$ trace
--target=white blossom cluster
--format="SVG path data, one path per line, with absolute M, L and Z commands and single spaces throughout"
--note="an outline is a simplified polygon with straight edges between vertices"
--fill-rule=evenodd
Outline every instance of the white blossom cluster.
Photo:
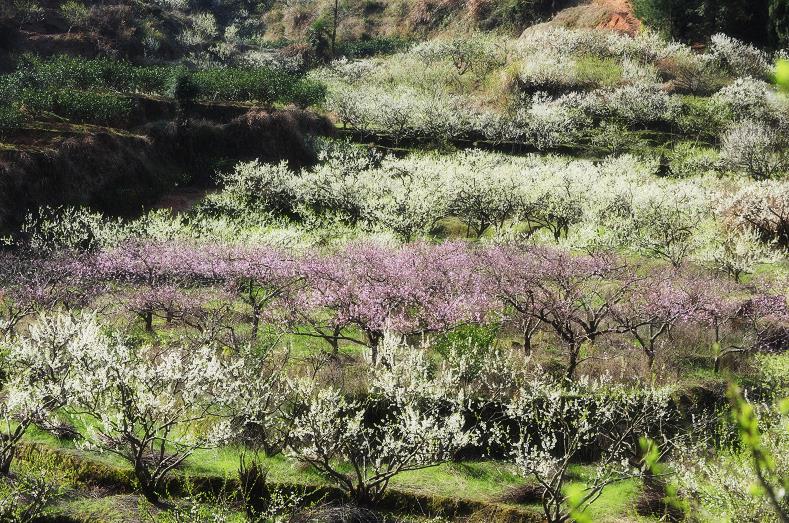
M 595 134 L 595 122 L 615 120 L 634 128 L 650 123 L 676 124 L 684 116 L 683 101 L 669 92 L 676 90 L 707 95 L 723 88 L 711 101 L 723 111 L 730 111 L 734 119 L 775 117 L 786 112 L 785 105 L 765 81 L 771 73 L 769 57 L 759 49 L 722 35 L 716 35 L 706 53 L 697 53 L 684 44 L 667 41 L 648 31 L 633 38 L 613 32 L 544 28 L 527 31 L 519 40 L 508 41 L 477 34 L 462 38 L 429 40 L 387 59 L 368 59 L 354 62 L 343 59 L 313 74 L 329 84 L 327 107 L 339 120 L 364 134 L 387 135 L 395 141 L 427 137 L 440 141 L 483 138 L 492 142 L 527 143 L 543 149 L 574 144 L 581 133 Z M 674 78 L 666 84 L 661 78 L 664 73 Z
M 324 227 L 337 221 L 372 232 L 389 231 L 405 242 L 427 235 L 447 219 L 460 218 L 470 236 L 486 237 L 491 230 L 494 238 L 559 243 L 567 247 L 593 250 L 601 248 L 626 249 L 643 255 L 661 258 L 677 266 L 692 258 L 718 266 L 751 267 L 775 258 L 785 241 L 780 224 L 772 224 L 774 205 L 764 206 L 766 196 L 780 194 L 781 182 L 769 183 L 770 193 L 759 193 L 768 185 L 745 181 L 734 183 L 709 177 L 662 178 L 655 176 L 658 162 L 625 155 L 600 162 L 536 156 L 514 157 L 473 150 L 449 155 L 424 154 L 398 158 L 388 157 L 341 171 L 332 161 L 294 173 L 283 164 L 241 163 L 226 177 L 225 190 L 208 198 L 208 208 L 224 209 L 224 214 L 282 216 L 282 209 L 306 222 L 320 223 Z M 741 200 L 750 194 L 747 205 Z
M 55 312 L 39 316 L 27 331 L 7 341 L 11 354 L 3 369 L 17 372 L 3 387 L 2 405 L 8 433 L 19 437 L 3 439 L 3 453 L 9 463 L 23 434 L 33 422 L 44 427 L 52 415 L 67 415 L 82 438 L 83 447 L 116 454 L 131 464 L 143 493 L 153 502 L 161 495 L 165 477 L 196 450 L 221 445 L 233 439 L 239 427 L 231 419 L 271 425 L 277 417 L 287 433 L 286 454 L 315 466 L 360 501 L 379 500 L 392 477 L 402 472 L 432 466 L 452 459 L 460 449 L 480 443 L 481 433 L 492 428 L 466 417 L 473 402 L 502 401 L 524 431 L 547 430 L 560 418 L 568 422 L 568 403 L 554 401 L 573 392 L 550 382 L 527 381 L 504 354 L 486 347 L 487 354 L 452 350 L 437 370 L 428 357 L 429 341 L 418 348 L 387 332 L 376 360 L 369 367 L 370 388 L 365 399 L 350 399 L 337 387 L 320 385 L 312 378 L 286 378 L 281 367 L 266 370 L 265 356 L 242 354 L 230 357 L 207 345 L 186 350 L 176 344 L 169 347 L 139 347 L 105 331 L 94 316 Z M 622 389 L 581 381 L 573 385 L 584 403 L 572 409 L 579 417 L 575 428 L 582 443 L 607 426 L 633 420 L 632 431 L 643 430 L 639 409 L 652 408 L 650 424 L 662 420 L 660 396 L 645 398 L 651 391 L 634 395 Z M 544 436 L 538 445 L 523 439 L 513 443 L 515 462 L 530 468 L 536 459 L 545 470 L 554 466 L 554 458 L 548 456 L 552 439 Z M 345 473 L 346 464 L 356 472 L 352 476 Z M 287 404 L 299 406 L 291 411 L 283 407 Z M 582 414 L 594 410 L 594 419 Z M 18 421 L 26 424 L 15 433 Z

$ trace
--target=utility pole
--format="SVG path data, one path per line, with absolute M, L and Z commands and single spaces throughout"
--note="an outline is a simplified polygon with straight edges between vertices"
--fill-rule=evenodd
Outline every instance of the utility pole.
M 331 46 L 331 54 L 334 59 L 335 56 L 336 37 L 337 31 L 339 12 L 339 0 L 334 0 L 333 17 L 332 23 Z

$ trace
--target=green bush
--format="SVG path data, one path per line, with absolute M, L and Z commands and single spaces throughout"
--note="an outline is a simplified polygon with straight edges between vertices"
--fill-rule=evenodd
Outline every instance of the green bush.
M 578 82 L 582 85 L 596 86 L 605 87 L 618 85 L 621 81 L 623 72 L 622 67 L 616 60 L 609 58 L 604 58 L 593 56 L 585 56 L 580 58 L 576 62 L 576 71 Z
M 271 68 L 214 68 L 189 72 L 184 66 L 135 66 L 127 62 L 104 58 L 90 59 L 61 55 L 46 59 L 31 55 L 24 55 L 15 73 L 0 76 L 0 106 L 23 105 L 34 113 L 53 113 L 65 118 L 86 122 L 107 123 L 117 121 L 128 116 L 132 108 L 132 100 L 119 94 L 141 92 L 170 96 L 181 102 L 194 99 L 240 101 L 255 101 L 267 104 L 292 103 L 305 107 L 322 103 L 326 94 L 326 88 L 319 82 Z
M 313 80 L 303 79 L 294 83 L 287 100 L 281 100 L 285 102 L 289 101 L 301 107 L 307 107 L 320 104 L 325 100 L 327 91 L 325 85 Z
M 197 98 L 199 94 L 199 90 L 192 77 L 188 72 L 184 71 L 170 78 L 169 85 L 167 89 L 167 95 L 175 100 L 179 103 Z
M 723 33 L 744 41 L 764 45 L 768 39 L 768 33 L 771 23 L 767 0 L 720 0 L 712 2 L 707 0 L 634 0 L 635 14 L 648 26 L 658 29 L 674 37 L 688 41 L 699 41 L 718 33 Z M 775 17 L 781 11 L 780 7 L 772 9 Z M 781 2 L 773 0 L 777 5 Z
M 497 325 L 463 325 L 441 335 L 436 339 L 434 347 L 437 352 L 446 358 L 452 350 L 457 351 L 463 354 L 486 350 L 493 346 L 496 340 L 499 330 Z
M 86 89 L 111 85 L 129 85 L 133 74 L 131 65 L 103 58 L 89 59 L 60 55 L 45 59 L 31 55 L 25 55 L 20 62 L 17 72 L 23 84 L 30 87 L 44 88 L 48 87 L 59 88 L 64 88 L 68 87 Z
M 0 135 L 2 135 L 4 130 L 19 127 L 24 120 L 24 116 L 17 106 L 4 106 L 0 105 Z
M 789 0 L 770 0 L 769 13 L 770 26 L 769 31 L 770 42 L 774 47 L 781 48 L 789 47 Z
M 167 66 L 135 66 L 129 62 L 102 58 L 90 59 L 60 55 L 45 59 L 32 55 L 24 55 L 15 74 L 19 83 L 32 88 L 55 88 L 106 89 L 124 92 L 143 92 L 164 94 L 170 81 L 183 68 Z
M 184 72 L 185 68 L 181 67 L 163 66 L 145 66 L 135 68 L 133 79 L 133 83 L 130 90 L 146 93 L 161 94 L 165 94 L 173 79 Z
M 682 134 L 710 142 L 716 140 L 722 128 L 726 126 L 731 118 L 731 111 L 715 103 L 708 98 L 692 96 L 681 96 L 682 105 L 676 117 L 676 124 Z
M 382 36 L 352 41 L 344 42 L 337 46 L 336 54 L 345 56 L 351 58 L 363 58 L 377 55 L 397 53 L 405 49 L 412 43 L 412 39 L 396 36 L 387 37 Z
M 71 89 L 25 89 L 20 95 L 21 102 L 34 113 L 53 113 L 66 119 L 82 122 L 106 123 L 116 122 L 128 116 L 132 109 L 132 101 L 124 97 L 109 93 L 101 93 Z
M 9 105 L 17 99 L 21 87 L 19 83 L 18 78 L 14 75 L 0 75 L 0 105 Z
M 196 97 L 204 99 L 238 101 L 255 101 L 269 104 L 294 102 L 303 106 L 319 103 L 325 97 L 325 88 L 320 84 L 294 75 L 268 68 L 245 69 L 239 68 L 213 68 L 192 72 L 191 78 L 196 90 Z

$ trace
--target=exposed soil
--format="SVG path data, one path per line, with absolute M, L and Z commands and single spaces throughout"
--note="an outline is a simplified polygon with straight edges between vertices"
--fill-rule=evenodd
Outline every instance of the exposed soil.
M 609 29 L 626 33 L 633 36 L 640 30 L 642 22 L 634 15 L 634 9 L 630 0 L 594 0 L 594 4 L 599 5 L 610 11 L 610 17 L 607 22 L 597 26 L 600 29 Z
M 187 210 L 205 189 L 211 185 L 217 167 L 229 161 L 260 159 L 264 161 L 286 160 L 296 167 L 309 163 L 316 158 L 307 135 L 331 135 L 334 129 L 326 118 L 295 109 L 272 111 L 251 109 L 225 123 L 203 119 L 194 119 L 179 123 L 166 120 L 156 121 L 132 130 L 54 122 L 38 122 L 0 141 L 0 231 L 8 231 L 17 227 L 25 213 L 39 206 L 84 205 L 115 215 L 133 216 L 157 201 L 160 208 L 170 208 L 177 212 Z M 171 194 L 166 200 L 161 200 L 163 194 Z
M 638 33 L 643 23 L 636 17 L 630 0 L 592 0 L 583 4 L 567 8 L 559 12 L 548 22 L 530 27 L 524 33 L 529 32 L 541 27 L 550 26 L 559 26 L 574 29 L 590 29 L 611 30 L 634 36 Z

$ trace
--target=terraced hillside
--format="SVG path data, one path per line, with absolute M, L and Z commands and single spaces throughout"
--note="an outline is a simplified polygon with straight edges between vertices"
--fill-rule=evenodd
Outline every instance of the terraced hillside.
M 0 522 L 377 522 L 392 521 L 597 522 L 782 522 L 789 518 L 789 322 L 787 252 L 789 245 L 789 61 L 785 1 L 559 0 L 270 0 L 265 2 L 184 0 L 13 0 L 0 14 L 0 472 Z

